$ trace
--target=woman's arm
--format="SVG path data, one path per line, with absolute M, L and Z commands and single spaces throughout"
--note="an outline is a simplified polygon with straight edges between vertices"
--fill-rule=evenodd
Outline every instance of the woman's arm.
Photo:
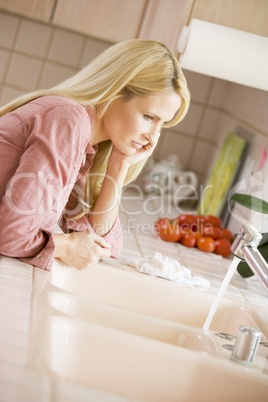
M 118 211 L 121 198 L 121 194 L 128 168 L 128 164 L 119 158 L 115 158 L 115 152 L 112 152 L 108 164 L 106 173 L 100 193 L 91 214 L 91 224 L 94 230 L 98 235 L 102 236 L 108 233 L 112 227 L 118 214 Z
M 102 236 L 109 232 L 113 225 L 117 217 L 121 198 L 121 194 L 127 172 L 129 167 L 145 158 L 148 158 L 152 153 L 157 143 L 158 137 L 155 142 L 147 145 L 133 155 L 129 156 L 123 155 L 114 146 L 109 159 L 106 173 L 100 193 L 91 214 L 91 224 L 94 230 L 98 235 Z

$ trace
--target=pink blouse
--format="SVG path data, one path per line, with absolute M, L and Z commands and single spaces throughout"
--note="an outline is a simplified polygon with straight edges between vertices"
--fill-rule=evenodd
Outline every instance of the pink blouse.
M 83 191 L 85 173 L 91 168 L 98 146 L 91 146 L 89 140 L 94 122 L 89 110 L 73 100 L 57 96 L 45 96 L 35 100 L 0 118 L 0 255 L 19 258 L 23 261 L 41 268 L 49 270 L 52 266 L 55 247 L 52 234 L 53 229 L 58 222 L 65 231 L 82 231 L 93 230 L 86 216 L 77 221 L 66 221 L 66 215 L 75 213 L 69 203 L 67 211 L 66 204 L 73 189 L 78 193 Z M 122 246 L 122 232 L 118 217 L 113 227 L 104 237 L 112 246 L 112 257 L 119 257 Z

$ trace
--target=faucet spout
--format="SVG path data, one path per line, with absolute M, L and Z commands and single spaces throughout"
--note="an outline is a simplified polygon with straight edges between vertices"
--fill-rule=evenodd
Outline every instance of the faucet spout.
M 243 225 L 241 228 L 232 245 L 231 248 L 232 253 L 239 258 L 246 261 L 249 266 L 256 275 L 260 280 L 264 288 L 268 293 L 268 265 L 264 258 L 258 250 L 257 247 L 261 240 L 262 236 L 256 228 L 251 225 Z

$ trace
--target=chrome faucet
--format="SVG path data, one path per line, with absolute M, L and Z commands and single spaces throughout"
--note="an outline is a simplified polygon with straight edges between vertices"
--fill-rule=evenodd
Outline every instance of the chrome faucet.
M 232 244 L 231 249 L 233 255 L 241 259 L 246 261 L 249 266 L 256 275 L 260 280 L 266 291 L 268 292 L 268 265 L 267 263 L 257 248 L 262 238 L 262 234 L 254 227 L 251 225 L 243 225 L 240 230 L 238 234 Z

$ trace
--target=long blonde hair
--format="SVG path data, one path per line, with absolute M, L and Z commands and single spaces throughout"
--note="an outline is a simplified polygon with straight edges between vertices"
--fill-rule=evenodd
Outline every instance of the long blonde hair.
M 135 96 L 147 96 L 168 90 L 174 90 L 181 98 L 181 106 L 171 122 L 166 123 L 165 127 L 174 126 L 182 120 L 186 114 L 190 103 L 190 96 L 185 77 L 175 56 L 165 45 L 157 41 L 133 39 L 117 43 L 106 50 L 76 74 L 53 88 L 46 90 L 38 90 L 20 97 L 9 103 L 0 109 L 0 117 L 7 113 L 12 111 L 34 99 L 46 95 L 57 95 L 71 98 L 84 106 L 91 107 L 96 117 L 101 119 L 112 101 L 121 98 L 129 99 Z M 95 157 L 90 173 L 94 173 L 92 178 L 87 177 L 83 205 L 83 214 L 87 213 L 98 196 L 101 189 L 102 184 L 112 146 L 110 141 L 99 144 L 99 150 Z M 125 181 L 125 185 L 134 180 L 140 172 L 146 161 L 146 159 L 130 167 Z

